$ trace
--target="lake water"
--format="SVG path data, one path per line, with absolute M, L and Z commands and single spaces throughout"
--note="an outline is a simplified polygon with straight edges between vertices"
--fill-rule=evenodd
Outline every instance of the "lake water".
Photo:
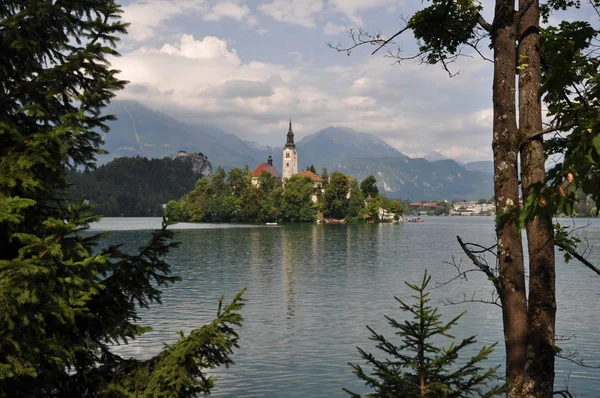
M 368 339 L 370 334 L 365 324 L 392 339 L 384 314 L 403 320 L 393 296 L 408 300 L 409 290 L 402 281 L 420 283 L 425 267 L 433 277 L 431 282 L 449 280 L 455 273 L 454 267 L 444 263 L 454 258 L 467 266 L 468 262 L 455 240 L 458 234 L 466 241 L 488 244 L 494 241 L 494 226 L 492 217 L 426 217 L 423 224 L 348 225 L 295 225 L 275 226 L 208 224 L 180 224 L 169 227 L 179 231 L 177 238 L 183 244 L 168 256 L 174 273 L 183 277 L 182 281 L 165 290 L 163 304 L 142 313 L 144 323 L 154 327 L 153 331 L 126 346 L 115 347 L 115 351 L 122 355 L 146 358 L 156 354 L 165 342 L 174 342 L 178 330 L 188 331 L 211 321 L 216 312 L 218 298 L 224 293 L 227 300 L 245 286 L 248 302 L 243 311 L 245 322 L 240 332 L 240 348 L 233 354 L 234 366 L 214 371 L 218 383 L 212 394 L 218 397 L 344 397 L 343 387 L 362 393 L 369 392 L 353 374 L 347 362 L 362 363 L 355 346 L 359 346 L 381 357 Z M 566 265 L 558 254 L 557 287 L 558 307 L 557 334 L 573 338 L 556 343 L 566 352 L 577 350 L 589 365 L 600 366 L 600 342 L 596 336 L 600 325 L 600 279 L 574 260 Z M 500 343 L 489 363 L 505 365 L 500 308 L 484 304 L 465 304 L 456 306 L 439 306 L 444 321 L 463 311 L 468 311 L 454 330 L 454 336 L 464 337 L 476 334 L 480 344 Z M 129 248 L 140 246 L 147 238 L 149 229 L 160 227 L 160 219 L 105 219 L 93 226 L 92 230 L 115 230 L 108 239 L 111 243 L 123 243 Z M 581 367 L 557 358 L 556 386 L 562 388 L 567 383 L 572 391 L 584 397 L 600 397 L 600 370 Z M 432 291 L 433 305 L 446 298 L 460 300 L 462 293 L 488 299 L 492 286 L 483 276 L 475 275 L 466 282 L 454 283 Z M 589 224 L 577 232 L 592 245 L 588 257 L 595 264 L 600 264 L 600 252 L 593 245 L 600 243 L 600 220 L 576 220 L 577 227 Z M 571 219 L 565 219 L 564 224 L 575 224 Z M 466 353 L 474 354 L 475 347 Z

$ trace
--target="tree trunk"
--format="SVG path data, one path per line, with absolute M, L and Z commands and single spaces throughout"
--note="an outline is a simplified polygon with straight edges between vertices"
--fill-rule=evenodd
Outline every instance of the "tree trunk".
M 522 388 L 522 397 L 551 397 L 554 383 L 554 359 L 556 298 L 555 293 L 555 262 L 553 228 L 550 216 L 541 215 L 526 223 L 529 263 L 528 333 L 524 382 Z M 540 87 L 541 81 L 539 46 L 539 0 L 535 0 L 521 19 L 519 27 L 519 118 L 521 142 L 525 142 L 521 150 L 521 175 L 524 201 L 530 193 L 531 184 L 545 181 L 545 161 L 542 136 L 528 142 L 525 138 L 542 131 Z M 520 0 L 520 7 L 524 7 L 529 1 Z
M 514 22 L 514 0 L 496 0 L 494 27 L 492 34 L 494 54 L 493 105 L 494 114 L 493 129 L 494 187 L 497 215 L 519 209 L 519 191 L 517 167 L 518 139 L 518 130 L 516 121 L 515 78 L 517 28 Z M 507 381 L 511 387 L 507 397 L 517 397 L 523 378 L 527 331 L 527 307 L 525 285 L 522 241 L 514 217 L 501 225 L 497 224 L 498 254 L 500 271 L 499 282 L 502 305 L 506 358 Z

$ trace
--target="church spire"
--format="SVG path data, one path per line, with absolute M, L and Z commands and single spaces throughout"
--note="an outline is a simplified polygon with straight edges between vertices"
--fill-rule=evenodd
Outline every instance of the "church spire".
M 287 135 L 286 147 L 294 147 L 295 149 L 294 136 L 292 129 L 292 123 L 291 118 L 290 116 L 289 125 L 289 129 Z

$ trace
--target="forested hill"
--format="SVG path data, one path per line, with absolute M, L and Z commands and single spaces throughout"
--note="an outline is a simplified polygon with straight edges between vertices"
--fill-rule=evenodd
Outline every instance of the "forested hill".
M 68 182 L 72 184 L 68 193 L 72 197 L 79 197 L 84 194 L 91 204 L 97 204 L 96 213 L 106 216 L 162 216 L 163 210 L 161 205 L 166 203 L 170 200 L 177 200 L 193 188 L 197 179 L 203 176 L 210 176 L 212 169 L 210 163 L 201 157 L 194 159 L 185 157 L 179 158 L 148 159 L 144 157 L 127 158 L 123 157 L 114 160 L 89 172 L 71 172 L 68 176 Z

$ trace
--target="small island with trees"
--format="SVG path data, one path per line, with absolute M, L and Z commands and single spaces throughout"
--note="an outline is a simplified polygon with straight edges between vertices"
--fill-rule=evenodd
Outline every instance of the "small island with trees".
M 227 172 L 219 167 L 211 176 L 198 179 L 194 188 L 179 200 L 168 201 L 166 208 L 166 216 L 173 221 L 212 222 L 354 222 L 374 223 L 397 221 L 402 214 L 403 208 L 400 202 L 380 194 L 374 176 L 369 176 L 359 184 L 355 179 L 337 171 L 329 175 L 327 169 L 323 169 L 320 178 L 323 183 L 316 184 L 310 176 L 302 176 L 303 172 L 291 176 L 283 186 L 279 179 L 265 170 L 253 181 L 252 173 L 246 166 L 244 169 L 234 168 Z M 314 174 L 315 167 L 311 166 L 307 170 Z

